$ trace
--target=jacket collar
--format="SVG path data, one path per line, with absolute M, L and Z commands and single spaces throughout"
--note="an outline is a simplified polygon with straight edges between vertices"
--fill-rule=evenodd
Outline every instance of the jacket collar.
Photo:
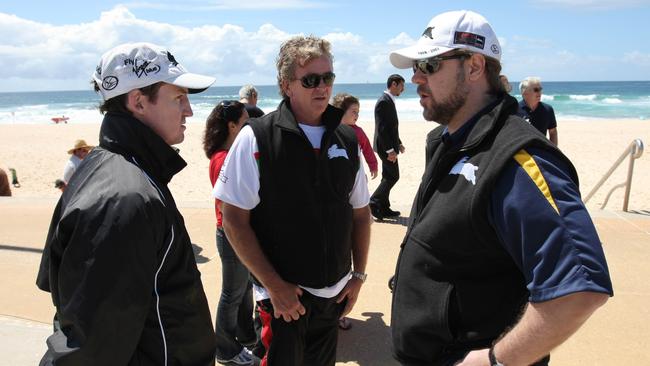
M 516 114 L 518 107 L 518 103 L 516 99 L 508 94 L 503 94 L 498 97 L 497 101 L 479 112 L 474 118 L 478 119 L 471 130 L 468 134 L 467 138 L 463 144 L 462 150 L 467 150 L 480 144 L 487 135 L 505 121 L 509 115 Z
M 159 136 L 148 127 L 138 120 L 128 114 L 106 113 L 100 131 L 100 146 L 109 151 L 125 156 L 130 162 L 134 162 L 131 158 L 135 158 L 135 163 L 158 181 L 167 184 L 175 174 L 182 170 L 187 164 L 180 156 L 175 149 L 170 146 Z
M 278 117 L 277 125 L 284 129 L 298 133 L 302 133 L 300 129 L 291 108 L 289 99 L 285 98 L 280 104 L 277 109 Z M 343 111 L 335 107 L 328 105 L 321 119 L 321 125 L 325 126 L 327 131 L 331 131 L 335 129 L 340 125 L 343 115 Z

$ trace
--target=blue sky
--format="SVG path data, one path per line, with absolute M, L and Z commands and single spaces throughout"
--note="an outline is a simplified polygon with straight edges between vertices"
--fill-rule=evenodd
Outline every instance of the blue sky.
M 90 74 L 102 53 L 116 44 L 134 41 L 147 41 L 167 46 L 189 70 L 217 76 L 217 85 L 271 84 L 275 82 L 274 60 L 281 42 L 294 34 L 316 34 L 332 41 L 338 83 L 365 82 L 383 82 L 388 74 L 398 71 L 388 63 L 388 52 L 415 42 L 432 16 L 448 10 L 467 9 L 482 13 L 489 21 L 502 42 L 504 71 L 513 82 L 533 74 L 547 81 L 650 80 L 650 52 L 647 41 L 650 37 L 650 0 L 615 0 L 427 1 L 281 0 L 155 1 L 144 0 L 131 2 L 101 1 L 14 1 L 0 5 L 0 91 L 63 90 L 87 89 Z M 401 74 L 411 76 L 406 69 Z

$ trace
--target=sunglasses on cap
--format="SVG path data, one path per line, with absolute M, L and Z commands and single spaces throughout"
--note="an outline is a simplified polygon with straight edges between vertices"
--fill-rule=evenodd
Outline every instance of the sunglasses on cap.
M 237 121 L 239 118 L 239 116 L 235 117 L 233 113 L 235 105 L 238 102 L 234 100 L 225 100 L 219 103 L 222 107 L 221 112 L 222 118 L 226 120 L 227 121 Z M 229 114 L 230 111 L 230 116 Z
M 453 54 L 455 55 L 443 56 L 437 56 L 426 59 L 418 60 L 414 61 L 413 66 L 413 70 L 415 74 L 418 70 L 427 75 L 433 74 L 439 70 L 441 66 L 442 61 L 446 60 L 457 59 L 462 59 L 467 58 L 471 56 L 470 54 Z
M 303 87 L 308 89 L 315 88 L 319 86 L 321 81 L 322 80 L 325 85 L 329 87 L 333 85 L 334 81 L 336 75 L 332 72 L 327 72 L 322 74 L 316 74 L 314 73 L 303 76 L 300 80 Z

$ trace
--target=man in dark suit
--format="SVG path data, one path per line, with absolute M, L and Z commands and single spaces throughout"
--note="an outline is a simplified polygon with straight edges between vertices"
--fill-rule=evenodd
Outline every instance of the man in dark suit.
M 375 106 L 375 128 L 373 149 L 379 156 L 382 162 L 382 180 L 370 199 L 370 204 L 372 215 L 376 218 L 381 220 L 386 217 L 392 217 L 399 216 L 401 212 L 391 210 L 390 207 L 389 195 L 392 188 L 399 179 L 399 168 L 397 159 L 397 155 L 404 152 L 405 149 L 400 140 L 398 130 L 398 118 L 395 103 L 395 97 L 399 96 L 404 90 L 404 77 L 394 74 L 387 79 L 387 88 L 377 102 Z

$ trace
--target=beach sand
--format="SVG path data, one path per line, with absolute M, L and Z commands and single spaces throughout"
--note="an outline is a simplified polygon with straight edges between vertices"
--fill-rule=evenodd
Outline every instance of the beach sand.
M 0 166 L 16 168 L 22 188 L 13 188 L 14 198 L 0 198 L 0 335 L 7 333 L 14 342 L 0 347 L 14 352 L 12 360 L 30 359 L 30 362 L 16 361 L 10 364 L 34 364 L 42 353 L 53 310 L 48 294 L 37 290 L 34 281 L 52 210 L 60 194 L 54 187 L 54 180 L 60 177 L 68 156 L 66 152 L 79 137 L 94 145 L 98 143 L 99 124 L 67 124 L 63 125 L 0 125 Z M 571 339 L 552 354 L 553 365 L 631 365 L 650 364 L 647 348 L 650 338 L 646 325 L 650 317 L 647 305 L 650 300 L 649 270 L 647 264 L 650 259 L 650 191 L 647 187 L 650 170 L 650 157 L 645 155 L 636 161 L 629 208 L 637 214 L 621 214 L 623 189 L 612 194 L 606 211 L 598 208 L 611 187 L 626 180 L 627 159 L 588 205 L 596 223 L 609 263 L 616 295 Z M 390 358 L 390 293 L 385 284 L 393 272 L 409 208 L 423 172 L 425 135 L 437 125 L 432 123 L 401 121 L 400 136 L 407 150 L 400 158 L 401 178 L 391 193 L 393 207 L 402 211 L 402 219 L 373 224 L 368 270 L 369 276 L 356 306 L 351 315 L 353 330 L 341 333 L 336 365 L 398 365 Z M 220 267 L 214 242 L 214 213 L 208 174 L 208 160 L 203 154 L 201 144 L 203 123 L 188 123 L 185 142 L 178 146 L 189 165 L 171 181 L 170 187 L 183 214 L 196 250 L 197 261 L 211 309 L 214 313 L 220 290 Z M 560 147 L 576 165 L 584 197 L 636 137 L 650 142 L 650 121 L 626 120 L 607 121 L 593 120 L 559 120 L 558 125 Z M 29 328 L 40 330 L 39 336 L 31 336 L 26 349 L 24 337 L 13 331 L 14 325 L 2 320 L 3 316 L 19 322 L 30 318 Z M 372 122 L 360 122 L 371 140 L 374 129 Z M 27 350 L 17 356 L 12 343 Z M 369 182 L 371 192 L 379 182 L 378 178 Z
M 99 124 L 66 124 L 62 125 L 0 125 L 0 166 L 15 168 L 22 187 L 12 191 L 16 197 L 58 197 L 59 191 L 54 188 L 54 181 L 62 176 L 63 167 L 69 157 L 66 151 L 72 147 L 76 139 L 84 139 L 91 145 L 98 144 Z M 584 198 L 635 138 L 639 138 L 650 144 L 650 120 L 608 120 L 586 119 L 582 120 L 559 120 L 558 125 L 559 145 L 562 150 L 573 162 L 579 174 L 581 191 Z M 211 189 L 208 177 L 208 160 L 204 155 L 201 142 L 204 124 L 197 121 L 188 123 L 184 142 L 178 145 L 181 155 L 189 165 L 172 179 L 170 187 L 177 201 L 211 205 Z M 408 209 L 417 190 L 424 166 L 424 145 L 426 134 L 438 124 L 432 123 L 408 121 L 401 121 L 400 126 L 400 136 L 406 148 L 405 154 L 399 156 L 400 180 L 391 192 L 391 203 L 400 209 Z M 647 154 L 635 162 L 629 205 L 630 210 L 650 209 L 650 191 L 644 189 L 650 177 L 650 158 Z M 610 188 L 625 181 L 629 162 L 625 160 L 588 204 L 589 208 L 599 208 Z M 607 208 L 622 209 L 624 188 L 619 188 L 611 195 Z M 375 126 L 371 121 L 359 122 L 371 141 Z M 380 181 L 380 177 L 368 182 L 371 193 Z

